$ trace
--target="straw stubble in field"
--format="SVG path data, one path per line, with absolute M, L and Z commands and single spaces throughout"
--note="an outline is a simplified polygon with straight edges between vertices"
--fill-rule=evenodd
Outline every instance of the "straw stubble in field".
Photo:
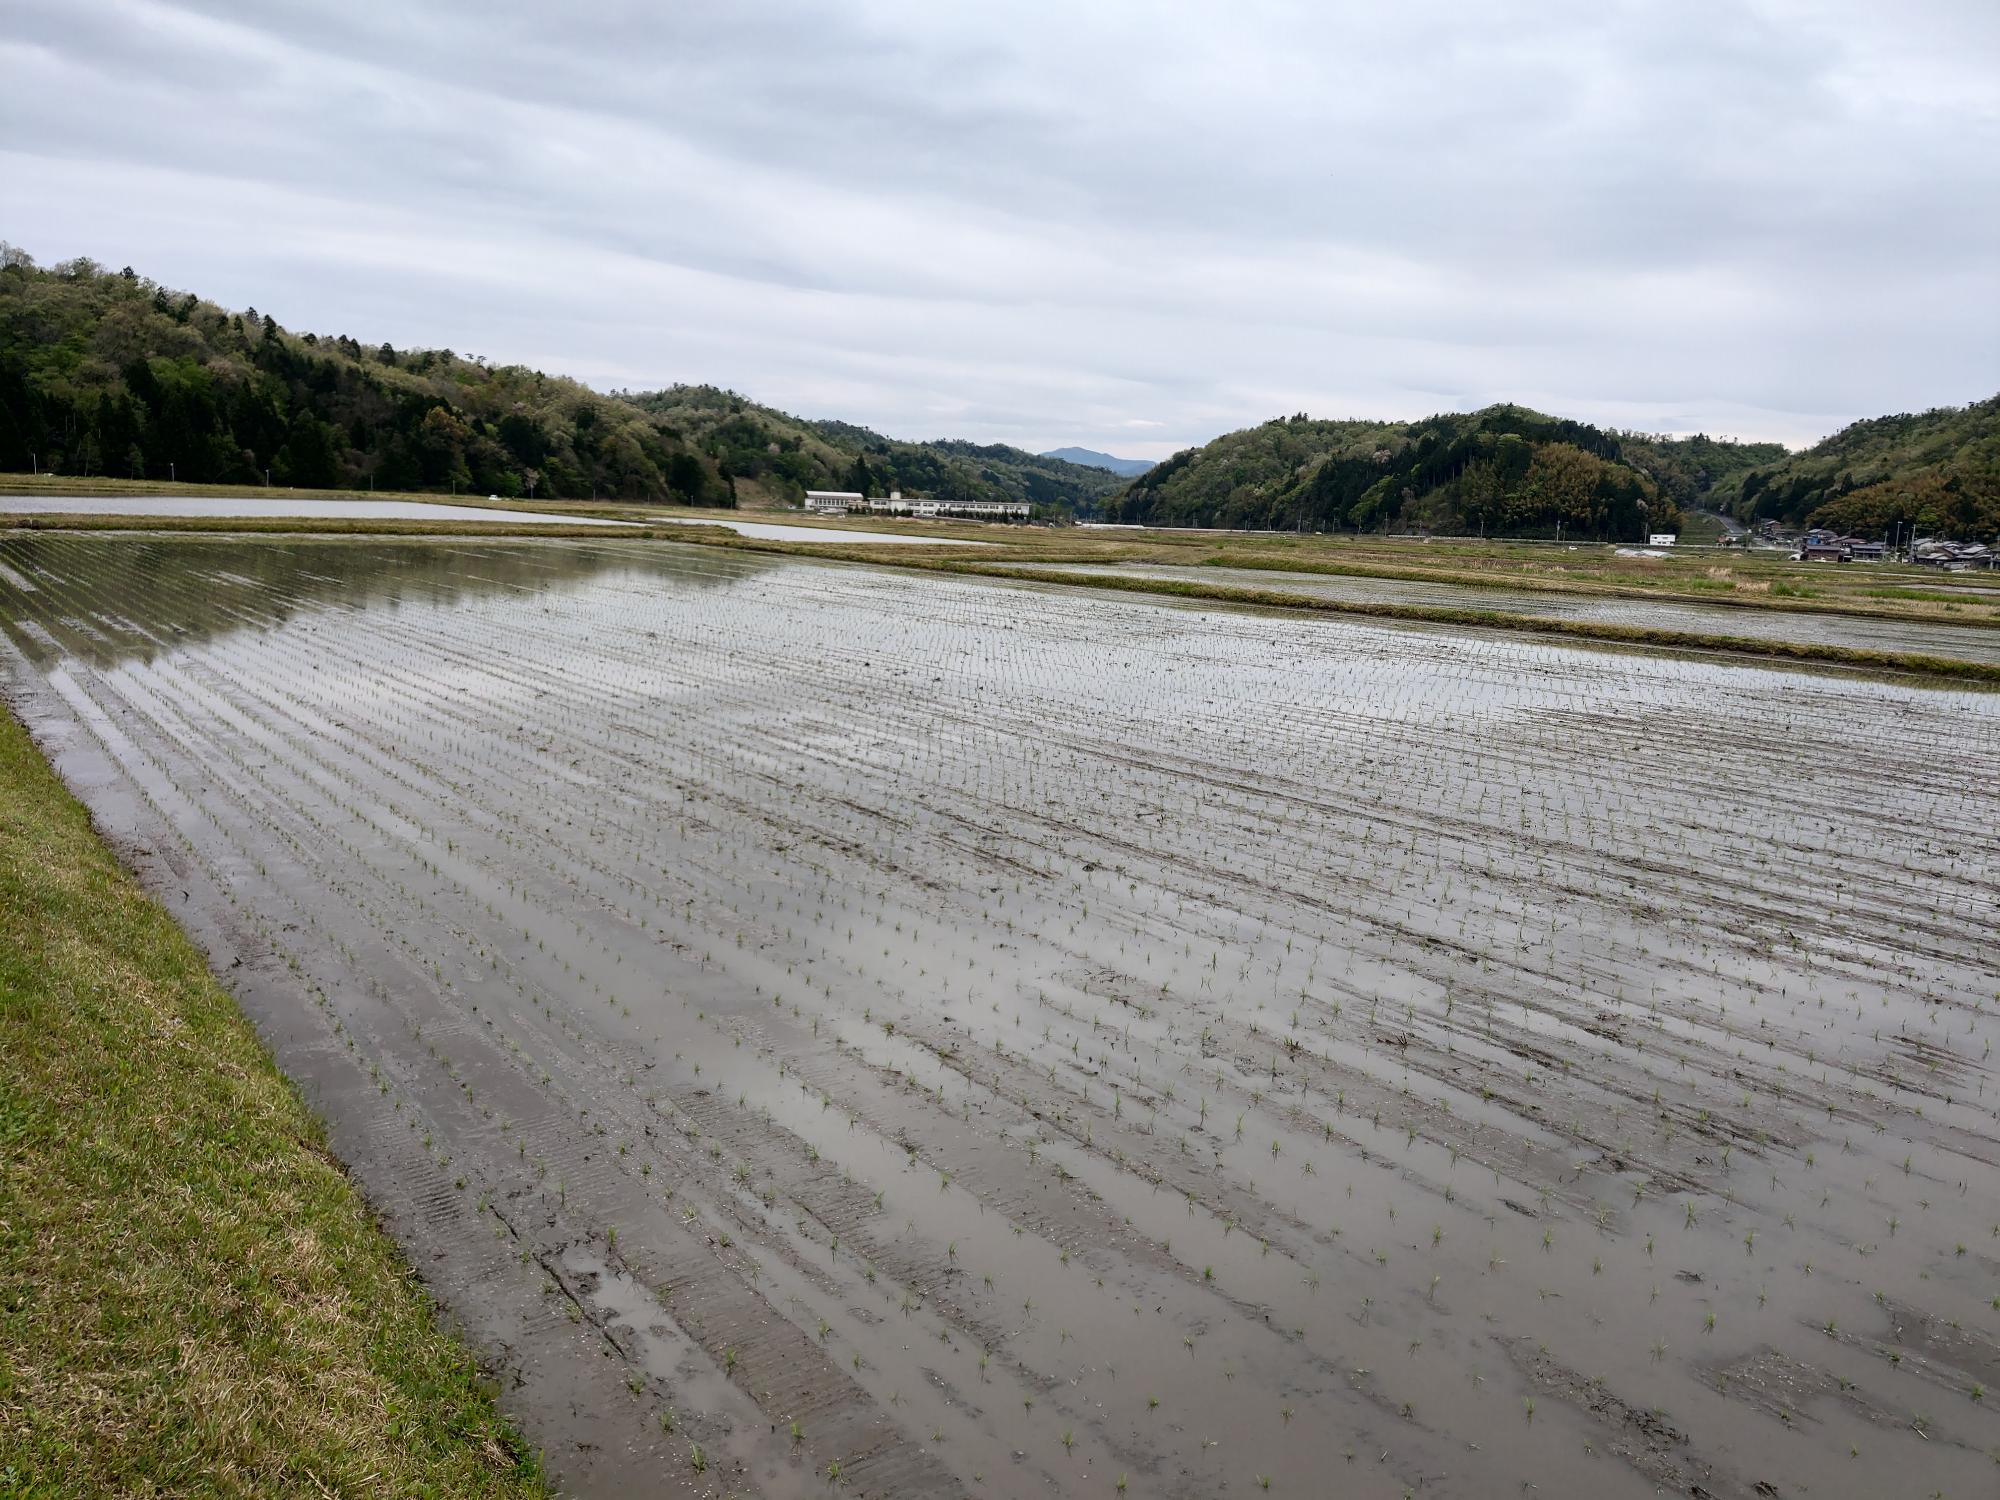
M 2000 699 L 1984 694 L 1412 629 L 1196 609 L 1088 593 L 607 543 L 181 542 L 43 537 L 0 540 L 0 615 L 46 715 L 78 722 L 179 866 L 290 975 L 296 1037 L 278 1053 L 355 1138 L 403 1143 L 355 1165 L 477 1333 L 517 1302 L 509 1353 L 538 1372 L 521 1417 L 575 1488 L 651 1475 L 698 1493 L 1038 1494 L 1556 1494 L 1983 1493 L 2000 1449 L 1986 1392 L 2000 1377 L 2000 1190 L 1990 1052 Z M 568 1361 L 591 1416 L 554 1399 Z

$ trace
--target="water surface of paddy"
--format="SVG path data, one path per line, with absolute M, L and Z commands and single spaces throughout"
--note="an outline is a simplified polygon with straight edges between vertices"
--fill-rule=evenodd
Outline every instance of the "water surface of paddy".
M 652 520 L 677 524 L 721 526 L 751 538 L 799 542 L 852 544 L 858 543 L 969 546 L 986 546 L 986 542 L 834 527 L 820 527 L 714 517 L 658 516 Z
M 425 502 L 220 496 L 118 497 L 0 495 L 0 513 L 182 518 L 267 519 L 494 521 L 614 527 L 637 523 L 567 515 L 498 509 L 484 506 Z
M 1994 1006 L 2000 695 L 1506 634 L 1254 610 L 622 540 L 230 538 L 0 535 L 0 677 L 69 780 L 218 963 L 436 1293 L 479 1343 L 565 1494 L 1035 1495 L 1278 1496 L 1966 1495 L 1991 1487 L 1996 1376 Z

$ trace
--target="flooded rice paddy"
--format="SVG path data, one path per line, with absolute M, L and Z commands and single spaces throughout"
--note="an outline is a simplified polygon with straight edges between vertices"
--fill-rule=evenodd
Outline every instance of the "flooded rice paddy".
M 925 546 L 987 546 L 987 542 L 946 537 L 936 537 L 848 528 L 843 526 L 814 526 L 732 519 L 720 517 L 656 516 L 653 520 L 675 524 L 719 526 L 753 539 L 850 545 L 857 544 L 907 544 Z
M 398 520 L 488 521 L 616 527 L 635 523 L 567 515 L 500 509 L 487 506 L 421 502 L 227 496 L 109 497 L 0 495 L 0 514 L 57 514 L 145 518 Z
M 46 533 L 0 538 L 0 651 L 22 716 L 236 989 L 431 1285 L 502 1371 L 502 1390 L 569 1494 L 938 1496 L 1991 1496 L 2000 1468 L 2000 1134 L 1993 1081 L 2000 695 L 1344 619 L 1303 619 L 1062 589 L 622 542 L 143 539 Z
M 1969 661 L 2000 663 L 2000 630 L 1989 625 L 1897 620 L 1732 606 L 1465 585 L 1440 582 L 1219 567 L 1140 564 L 1100 565 L 1050 564 L 1051 576 L 1143 576 L 1304 595 L 1335 600 L 1483 610 L 1547 618 L 1894 652 L 1934 655 Z

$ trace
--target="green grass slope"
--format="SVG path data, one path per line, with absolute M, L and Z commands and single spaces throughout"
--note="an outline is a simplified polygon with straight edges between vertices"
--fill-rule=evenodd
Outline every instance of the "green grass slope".
M 523 1497 L 544 1494 L 534 1459 L 498 1416 L 465 1351 L 437 1325 L 427 1299 L 330 1155 L 313 1120 L 178 926 L 126 876 L 15 720 L 0 709 L 0 1495 L 56 1500 L 101 1496 L 396 1495 Z

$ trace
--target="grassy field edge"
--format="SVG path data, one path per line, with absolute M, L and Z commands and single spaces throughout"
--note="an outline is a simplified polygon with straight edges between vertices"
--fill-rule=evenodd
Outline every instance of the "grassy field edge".
M 1198 566 L 1397 581 L 1431 582 L 1501 591 L 1529 591 L 1583 597 L 1629 599 L 1634 601 L 1798 614 L 1831 615 L 1892 621 L 1930 618 L 1864 601 L 1789 597 L 1771 594 L 1748 596 L 1682 589 L 1627 586 L 1587 580 L 1558 579 L 1521 574 L 1496 574 L 1458 569 L 1271 557 L 1218 553 L 1200 560 Z M 2000 628 L 2000 617 L 1970 617 L 1940 622 L 1967 629 Z
M 181 929 L 127 874 L 11 712 L 0 706 L 0 1497 L 370 1494 L 514 1497 L 545 1495 L 538 1458 L 501 1416 L 466 1349 L 440 1324 L 428 1297 L 327 1148 L 324 1133 Z
M 1468 608 L 1335 600 L 1314 596 L 1164 578 L 1054 574 L 1041 569 L 949 559 L 896 559 L 897 565 L 924 570 L 1193 599 L 1259 607 L 1425 623 L 1470 626 L 1617 644 L 1703 651 L 1797 663 L 1855 667 L 1902 672 L 2000 686 L 2000 665 L 1920 654 L 1550 618 Z

